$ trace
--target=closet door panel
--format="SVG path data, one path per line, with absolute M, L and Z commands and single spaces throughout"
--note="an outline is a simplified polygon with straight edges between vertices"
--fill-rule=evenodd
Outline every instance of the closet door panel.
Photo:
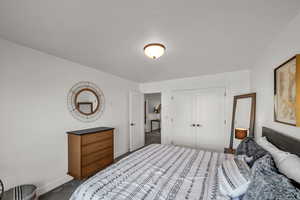
M 197 126 L 196 135 L 196 143 L 197 148 L 205 149 L 209 150 L 218 151 L 223 151 L 225 144 L 225 115 L 224 110 L 225 102 L 225 98 L 224 96 L 225 90 L 216 88 L 217 89 L 205 89 L 197 92 L 195 96 L 197 105 L 195 106 L 197 114 L 196 115 Z
M 194 112 L 193 107 L 195 103 L 194 100 L 192 93 L 188 92 L 175 92 L 173 95 L 172 107 L 173 113 L 172 123 L 173 125 L 172 136 L 172 140 L 173 144 L 183 146 L 190 147 L 194 147 L 196 146 L 195 137 L 195 127 L 192 125 L 195 123 L 194 118 Z

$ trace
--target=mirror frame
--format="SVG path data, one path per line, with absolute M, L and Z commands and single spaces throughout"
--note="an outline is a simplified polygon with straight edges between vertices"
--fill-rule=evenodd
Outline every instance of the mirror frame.
M 234 96 L 233 106 L 233 110 L 231 126 L 231 133 L 230 142 L 230 146 L 231 150 L 233 148 L 234 130 L 235 121 L 236 111 L 237 101 L 240 99 L 251 98 L 251 110 L 250 117 L 249 132 L 248 137 L 252 137 L 254 138 L 255 117 L 256 115 L 256 93 L 248 93 L 250 94 L 246 94 Z
M 94 114 L 99 108 L 100 102 L 98 94 L 93 90 L 89 88 L 84 88 L 80 90 L 75 94 L 74 103 L 76 105 L 76 109 L 79 110 L 77 111 L 84 115 L 88 115 L 87 116 Z M 97 99 L 97 107 L 96 107 L 94 112 L 93 107 L 92 105 L 92 112 L 90 113 L 85 113 L 80 110 L 79 107 L 80 104 L 88 104 L 86 103 L 77 103 L 77 100 L 80 93 L 84 91 L 88 91 L 93 93 Z

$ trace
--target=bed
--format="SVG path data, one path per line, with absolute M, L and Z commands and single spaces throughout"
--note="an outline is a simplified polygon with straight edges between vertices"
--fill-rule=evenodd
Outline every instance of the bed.
M 108 200 L 192 200 L 226 200 L 230 198 L 221 194 L 219 185 L 218 174 L 218 167 L 222 164 L 224 160 L 230 160 L 235 155 L 207 151 L 169 145 L 161 145 L 157 144 L 148 146 L 134 153 L 114 164 L 85 181 L 71 196 L 70 200 L 97 200 L 101 199 Z M 264 127 L 262 133 L 268 140 L 280 149 L 287 151 L 300 156 L 300 141 L 268 128 Z M 250 185 L 248 189 L 250 196 L 251 194 Z M 257 193 L 255 189 L 254 193 Z
M 206 151 L 170 145 L 163 145 L 155 144 L 146 147 L 132 154 L 113 165 L 98 173 L 83 183 L 72 195 L 71 200 L 96 200 L 100 199 L 115 200 L 152 200 L 183 199 L 190 200 L 194 199 L 201 200 L 225 200 L 230 199 L 220 194 L 218 184 L 217 169 L 220 164 L 226 159 L 234 155 Z

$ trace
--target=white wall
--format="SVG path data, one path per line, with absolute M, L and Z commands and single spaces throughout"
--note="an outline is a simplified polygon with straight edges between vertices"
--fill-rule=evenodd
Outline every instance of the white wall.
M 140 88 L 143 93 L 154 93 L 161 92 L 162 107 L 162 111 L 161 115 L 162 119 L 161 131 L 162 143 L 167 144 L 171 142 L 171 133 L 169 132 L 171 125 L 170 116 L 172 112 L 170 109 L 170 104 L 172 91 L 177 90 L 191 89 L 212 88 L 226 88 L 227 93 L 226 100 L 226 105 L 225 110 L 227 123 L 226 130 L 228 134 L 228 139 L 225 143 L 225 146 L 229 146 L 230 136 L 230 128 L 232 112 L 233 98 L 236 95 L 248 93 L 250 89 L 250 75 L 249 71 L 239 71 L 235 72 L 232 72 L 213 75 L 202 76 L 198 77 L 172 80 L 156 82 L 140 84 Z
M 273 117 L 273 109 L 274 101 L 273 103 L 274 93 L 274 77 L 273 70 L 281 64 L 287 60 L 295 55 L 300 53 L 300 13 L 291 23 L 287 25 L 272 43 L 262 56 L 260 61 L 254 66 L 251 72 L 251 85 L 252 91 L 257 92 L 257 114 L 256 118 L 257 136 L 261 136 L 261 130 L 262 126 L 266 126 L 277 130 L 287 134 L 293 137 L 300 138 L 300 128 L 286 125 L 279 123 L 274 122 Z
M 129 136 L 128 101 L 129 89 L 138 90 L 138 84 L 62 59 L 37 51 L 8 42 L 0 39 L 0 92 L 1 96 L 0 111 L 1 132 L 0 135 L 0 177 L 5 183 L 7 189 L 15 185 L 27 183 L 31 183 L 36 184 L 39 188 L 39 192 L 44 192 L 57 186 L 70 179 L 67 175 L 67 138 L 66 131 L 81 129 L 99 126 L 108 126 L 115 127 L 115 157 L 128 151 L 129 143 Z M 91 81 L 98 85 L 103 91 L 106 101 L 105 110 L 102 117 L 95 122 L 91 123 L 83 123 L 78 121 L 72 117 L 67 108 L 67 96 L 70 88 L 79 81 Z

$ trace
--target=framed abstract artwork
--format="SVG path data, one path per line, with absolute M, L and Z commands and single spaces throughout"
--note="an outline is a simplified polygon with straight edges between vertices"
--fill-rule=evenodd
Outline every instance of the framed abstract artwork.
M 281 123 L 288 125 L 296 126 L 300 126 L 300 54 L 290 59 L 278 67 L 274 71 L 274 121 Z

